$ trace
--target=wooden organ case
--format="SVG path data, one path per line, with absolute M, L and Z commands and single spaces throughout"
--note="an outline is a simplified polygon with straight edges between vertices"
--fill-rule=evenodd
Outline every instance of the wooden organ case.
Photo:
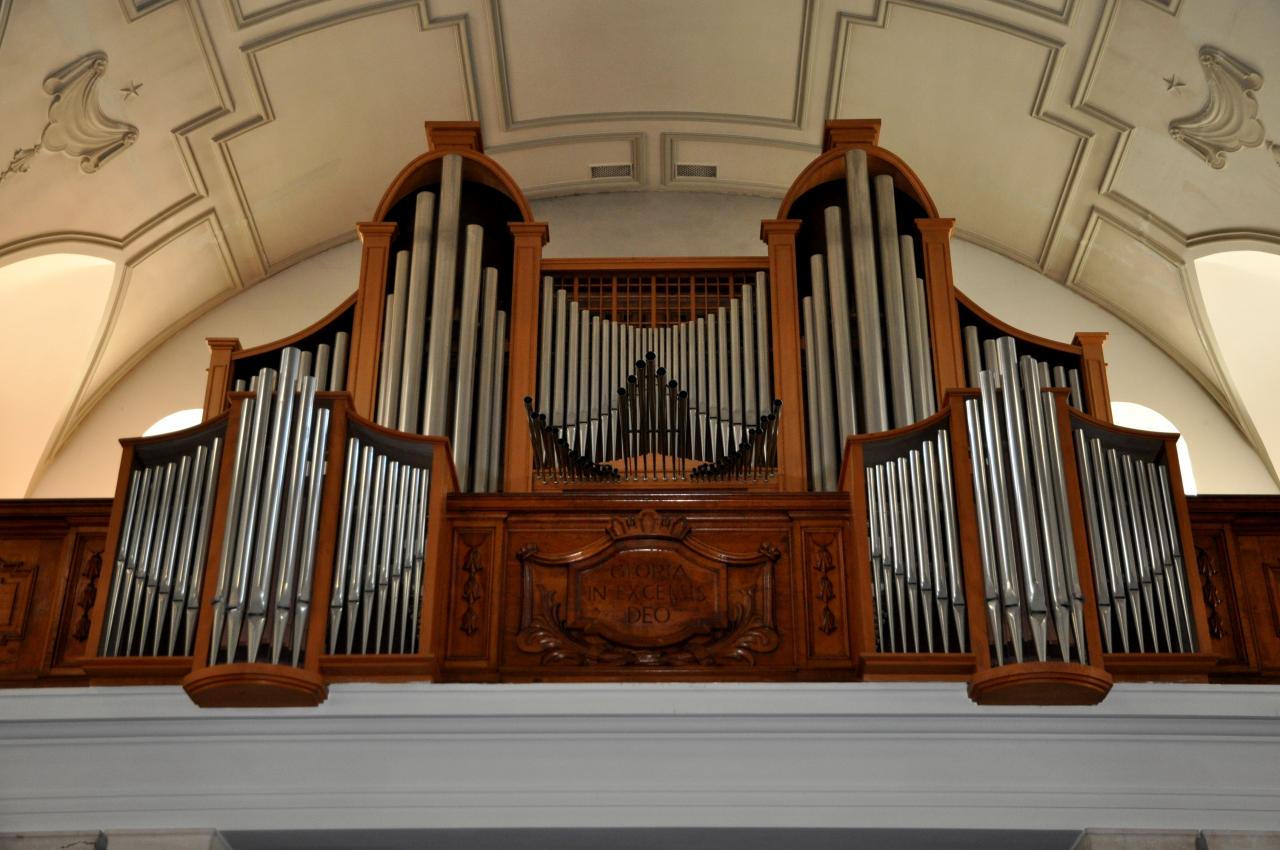
M 879 121 L 828 121 L 821 155 L 796 178 L 775 219 L 760 224 L 766 257 L 542 259 L 548 235 L 507 173 L 484 153 L 477 124 L 427 123 L 429 151 L 404 167 L 359 233 L 363 249 L 357 292 L 326 318 L 284 340 L 242 351 L 237 340 L 212 339 L 203 425 L 177 434 L 126 440 L 84 668 L 98 684 L 180 680 L 199 705 L 308 705 L 324 700 L 328 682 L 359 680 L 501 681 L 950 679 L 968 681 L 970 696 L 983 703 L 1096 703 L 1119 677 L 1204 680 L 1214 661 L 1172 434 L 1133 431 L 1112 425 L 1100 332 L 1057 343 L 1008 327 L 954 289 L 949 250 L 952 229 L 908 165 L 878 146 Z

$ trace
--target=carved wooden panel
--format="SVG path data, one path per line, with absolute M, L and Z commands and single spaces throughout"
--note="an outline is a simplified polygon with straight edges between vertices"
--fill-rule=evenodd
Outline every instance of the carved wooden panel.
M 1241 530 L 1236 533 L 1240 572 L 1244 577 L 1245 588 L 1239 599 L 1243 611 L 1253 622 L 1260 669 L 1263 674 L 1274 673 L 1280 669 L 1280 531 L 1261 532 Z
M 1212 651 L 1222 657 L 1218 670 L 1248 672 L 1257 666 L 1250 650 L 1251 640 L 1247 623 L 1243 620 L 1238 606 L 1239 586 L 1231 568 L 1230 533 L 1229 526 L 1204 526 L 1194 529 L 1195 563 L 1200 577 Z
M 850 640 L 853 633 L 850 612 L 854 607 L 847 604 L 848 592 L 843 528 L 836 526 L 801 527 L 800 534 L 800 550 L 804 559 L 800 571 L 803 578 L 801 598 L 809 658 L 816 660 L 847 660 L 851 657 Z
M 90 633 L 92 612 L 99 593 L 108 593 L 108 588 L 101 583 L 108 571 L 104 569 L 106 536 L 104 531 L 77 529 L 73 534 L 70 563 L 67 575 L 67 591 L 64 595 L 62 614 L 57 631 L 52 660 L 52 668 L 75 668 L 76 663 L 87 654 L 87 642 Z M 65 671 L 71 674 L 78 673 L 75 669 Z
M 39 568 L 37 563 L 0 557 L 0 646 L 22 641 L 26 636 L 35 583 Z
M 775 617 L 775 566 L 782 554 L 773 543 L 761 540 L 753 556 L 731 554 L 693 536 L 686 518 L 643 510 L 636 515 L 612 517 L 604 534 L 582 550 L 545 554 L 536 543 L 525 544 L 517 554 L 521 569 L 521 615 L 515 646 L 545 666 L 596 666 L 681 667 L 751 665 L 780 646 Z
M 493 527 L 454 526 L 452 539 L 449 609 L 446 637 L 447 657 L 452 660 L 477 662 L 488 665 L 490 661 L 496 602 L 495 582 L 499 572 L 496 535 Z

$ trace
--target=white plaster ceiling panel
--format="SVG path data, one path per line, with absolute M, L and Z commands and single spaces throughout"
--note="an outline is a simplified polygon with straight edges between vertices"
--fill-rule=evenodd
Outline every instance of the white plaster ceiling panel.
M 1197 56 L 1197 48 L 1180 19 L 1144 2 L 1121 2 L 1114 5 L 1109 23 L 1099 37 L 1102 42 L 1083 93 L 1083 104 L 1129 126 L 1167 129 L 1169 122 L 1175 118 L 1195 112 L 1204 101 L 1207 89 Z M 1183 85 L 1171 85 L 1165 77 L 1174 78 Z
M 130 261 L 121 303 L 102 354 L 93 373 L 86 399 L 118 377 L 119 370 L 129 366 L 135 355 L 163 341 L 170 330 L 208 303 L 234 288 L 233 279 L 211 218 L 204 218 L 181 230 L 139 258 Z
M 1059 204 L 1074 168 L 1081 142 L 1079 135 L 1032 115 L 1054 49 L 992 19 L 965 18 L 897 5 L 888 6 L 883 27 L 847 18 L 837 50 L 832 110 L 836 118 L 882 117 L 881 145 L 902 157 L 921 177 L 944 217 L 952 217 L 973 238 L 1024 263 L 1038 265 L 1051 236 Z
M 820 152 L 818 146 L 772 144 L 758 140 L 713 134 L 663 134 L 663 180 L 665 184 L 702 191 L 737 190 L 779 196 L 783 195 L 797 176 Z M 678 177 L 676 169 L 677 164 L 714 165 L 718 171 L 715 178 Z
M 705 0 L 696 4 L 675 0 L 650 0 L 640 3 L 617 0 L 546 0 L 536 3 L 495 0 L 492 10 L 508 124 L 513 127 L 562 122 L 651 115 L 675 115 L 735 118 L 745 123 L 797 126 L 803 87 L 809 3 L 792 0 Z
M 1221 169 L 1213 169 L 1193 152 L 1172 139 L 1166 131 L 1139 129 L 1131 133 L 1126 149 L 1115 171 L 1110 191 L 1125 198 L 1142 209 L 1152 211 L 1182 233 L 1192 235 L 1210 231 L 1264 229 L 1280 234 L 1280 165 L 1269 150 L 1261 146 L 1243 149 L 1227 154 L 1227 164 Z
M 572 137 L 506 148 L 491 148 L 486 151 L 508 171 L 526 196 L 539 197 L 591 190 L 609 191 L 642 185 L 643 164 L 640 157 L 643 134 L 609 134 L 597 136 Z M 631 165 L 632 176 L 591 179 L 591 167 L 598 165 Z
M 82 255 L 54 254 L 28 259 L 0 268 L 0 359 L 9 363 L 39 364 L 39 368 L 10 368 L 0 386 L 0 411 L 22 411 L 22 415 L 0 415 L 0 498 L 23 498 L 43 445 L 78 387 L 93 345 L 114 275 L 115 263 Z
M 471 116 L 465 57 L 457 25 L 422 27 L 415 7 L 401 7 L 298 32 L 252 50 L 250 57 L 273 118 L 227 141 L 227 149 L 261 244 L 271 265 L 279 265 L 353 232 L 354 222 L 370 218 L 385 187 L 405 163 L 426 150 L 423 120 L 468 120 Z
M 1118 225 L 1105 218 L 1096 217 L 1087 239 L 1088 240 L 1071 285 L 1116 314 L 1157 343 L 1192 371 L 1206 387 L 1216 388 L 1216 383 L 1209 384 L 1216 372 L 1187 307 L 1181 268 L 1169 258 L 1157 252 Z
M 198 176 L 192 172 L 172 131 L 220 107 L 221 102 L 188 9 L 175 2 L 128 23 L 118 3 L 75 3 L 29 2 L 15 4 L 0 51 L 0 150 L 6 153 L 41 141 L 52 97 L 42 87 L 49 74 L 94 51 L 106 55 L 106 68 L 89 95 L 109 118 L 137 127 L 136 141 L 105 160 L 93 173 L 85 173 L 78 158 L 43 149 L 27 160 L 27 173 L 12 173 L 0 185 L 0 205 L 22 213 L 0 216 L 0 247 L 31 236 L 62 232 L 89 232 L 120 240 L 204 191 Z
M 1200 57 L 1201 48 L 1231 45 L 1226 54 L 1254 72 L 1263 72 L 1270 63 L 1280 75 L 1280 57 L 1274 44 L 1280 35 L 1280 3 L 1224 3 L 1184 5 L 1176 18 L 1145 3 L 1117 4 L 1084 94 L 1084 105 L 1134 129 L 1105 189 L 1142 213 L 1150 212 L 1184 235 L 1224 229 L 1280 231 L 1280 162 L 1269 148 L 1280 130 L 1280 87 L 1262 85 L 1254 91 L 1229 82 L 1222 91 L 1211 91 Z M 1192 148 L 1171 138 L 1170 125 L 1197 115 L 1211 100 L 1225 128 L 1236 113 L 1245 124 L 1239 130 L 1248 146 L 1233 150 L 1228 129 L 1222 140 L 1227 146 L 1216 168 Z M 1243 113 L 1256 110 L 1262 132 Z M 1199 10 L 1199 19 L 1190 19 L 1192 8 Z M 1211 4 L 1212 16 L 1204 15 Z

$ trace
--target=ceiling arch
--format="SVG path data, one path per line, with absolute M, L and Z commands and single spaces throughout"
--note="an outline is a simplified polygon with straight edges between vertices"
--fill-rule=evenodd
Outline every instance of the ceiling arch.
M 88 174 L 62 153 L 39 150 L 0 180 L 0 204 L 23 211 L 0 224 L 0 258 L 22 258 L 75 242 L 119 260 L 118 278 L 85 371 L 48 445 L 56 448 L 102 395 L 167 336 L 236 292 L 348 238 L 399 168 L 423 149 L 422 120 L 479 119 L 490 151 L 533 199 L 588 192 L 726 192 L 779 197 L 816 152 L 826 117 L 881 117 L 883 144 L 911 164 L 964 237 L 1035 269 L 1113 312 L 1157 344 L 1205 387 L 1265 457 L 1265 441 L 1220 352 L 1200 295 L 1193 260 L 1222 243 L 1280 244 L 1280 98 L 1271 79 L 1280 69 L 1280 5 L 1237 0 L 1195 5 L 1169 0 L 780 0 L 629 3 L 622 0 L 549 0 L 533 7 L 504 0 L 127 0 L 89 5 L 73 23 L 62 5 L 0 1 L 0 152 L 31 148 L 49 119 L 48 75 L 95 51 L 106 57 L 94 94 L 102 112 L 138 128 L 135 142 Z M 590 165 L 631 164 L 631 178 L 592 182 Z M 720 164 L 716 179 L 675 177 L 680 162 Z M 1213 137 L 1221 161 L 1208 161 L 1185 134 Z M 1190 119 L 1215 109 L 1238 117 L 1219 127 Z

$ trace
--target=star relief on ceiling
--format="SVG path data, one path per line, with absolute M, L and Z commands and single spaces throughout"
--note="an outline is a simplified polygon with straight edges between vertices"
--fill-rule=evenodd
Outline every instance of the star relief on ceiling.
M 60 152 L 80 160 L 80 169 L 86 173 L 94 173 L 108 160 L 136 141 L 139 130 L 132 125 L 110 117 L 103 110 L 98 98 L 97 85 L 107 66 L 107 56 L 104 52 L 96 51 L 85 55 L 49 75 L 44 81 L 43 90 L 52 97 L 48 111 L 48 121 L 41 134 L 40 140 L 33 145 L 16 149 L 8 165 L 0 174 L 0 182 L 13 175 L 28 172 L 32 158 L 42 150 Z M 131 83 L 132 93 L 136 95 L 141 84 Z
M 1190 148 L 1216 170 L 1226 165 L 1226 154 L 1247 147 L 1256 147 L 1265 141 L 1265 129 L 1258 115 L 1258 104 L 1255 93 L 1263 84 L 1263 76 L 1227 53 L 1209 46 L 1200 49 L 1199 58 L 1206 80 L 1208 99 L 1198 112 L 1170 122 L 1169 131 L 1173 138 Z M 1170 90 L 1175 89 L 1170 80 L 1166 79 Z

